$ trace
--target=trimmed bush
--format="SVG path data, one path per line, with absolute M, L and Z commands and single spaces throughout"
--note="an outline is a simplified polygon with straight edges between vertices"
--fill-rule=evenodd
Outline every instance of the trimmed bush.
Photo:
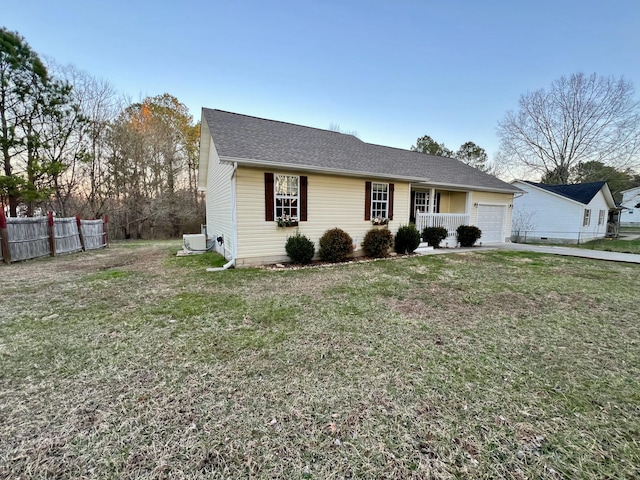
M 422 239 L 426 242 L 431 246 L 435 248 L 440 248 L 440 243 L 448 236 L 448 232 L 446 228 L 442 227 L 428 227 L 423 230 L 422 235 Z
M 309 264 L 313 258 L 315 251 L 315 244 L 308 238 L 297 231 L 296 235 L 288 237 L 285 247 L 287 254 L 291 259 L 293 263 L 300 264 Z
M 457 228 L 457 233 L 458 241 L 461 247 L 472 247 L 481 236 L 481 230 L 475 226 L 470 226 L 462 225 Z
M 368 231 L 364 238 L 362 246 L 366 255 L 373 257 L 382 257 L 386 256 L 393 242 L 393 235 L 387 228 L 377 229 L 375 228 Z
M 352 238 L 344 231 L 338 228 L 334 228 L 326 231 L 321 238 L 319 242 L 320 247 L 319 251 L 319 255 L 322 260 L 333 262 L 343 262 L 352 253 L 353 249 Z
M 400 254 L 411 253 L 420 245 L 420 234 L 413 223 L 405 226 L 400 227 L 395 237 L 395 251 Z

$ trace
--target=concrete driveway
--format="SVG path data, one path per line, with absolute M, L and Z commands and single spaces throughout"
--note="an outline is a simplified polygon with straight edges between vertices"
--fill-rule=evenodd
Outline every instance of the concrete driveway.
M 497 248 L 509 250 L 529 251 L 534 252 L 550 254 L 579 257 L 620 262 L 633 263 L 640 264 L 640 255 L 636 254 L 621 253 L 568 247 L 535 245 L 512 243 L 505 243 L 496 245 Z

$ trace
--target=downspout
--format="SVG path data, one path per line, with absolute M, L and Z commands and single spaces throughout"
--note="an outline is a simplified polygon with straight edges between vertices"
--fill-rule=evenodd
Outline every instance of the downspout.
M 225 271 L 235 265 L 237 254 L 237 227 L 236 204 L 236 179 L 237 163 L 235 161 L 231 178 L 231 219 L 233 236 L 232 255 L 229 261 L 221 267 L 211 267 L 206 269 L 207 272 Z

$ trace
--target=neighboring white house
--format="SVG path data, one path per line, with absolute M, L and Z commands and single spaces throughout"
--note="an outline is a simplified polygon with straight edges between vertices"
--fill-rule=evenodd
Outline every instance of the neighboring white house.
M 621 192 L 623 196 L 621 203 L 622 210 L 620 216 L 620 225 L 640 225 L 640 187 L 637 187 Z
M 284 249 L 287 238 L 297 232 L 306 235 L 318 246 L 320 237 L 330 228 L 339 227 L 349 234 L 358 248 L 367 232 L 382 221 L 394 235 L 400 227 L 414 220 L 419 229 L 429 226 L 442 226 L 448 229 L 450 247 L 456 244 L 456 228 L 460 225 L 477 225 L 482 231 L 481 243 L 502 243 L 511 236 L 511 213 L 514 194 L 522 192 L 518 188 L 454 159 L 366 143 L 352 135 L 217 110 L 203 109 L 202 114 L 199 171 L 199 188 L 206 192 L 207 233 L 216 240 L 215 249 L 238 267 L 289 260 Z
M 615 203 L 606 182 L 598 182 L 570 185 L 559 185 L 543 184 L 520 180 L 516 180 L 511 183 L 527 193 L 515 197 L 512 218 L 512 240 L 519 242 L 542 241 L 568 243 L 580 243 L 607 236 L 607 225 L 616 213 Z

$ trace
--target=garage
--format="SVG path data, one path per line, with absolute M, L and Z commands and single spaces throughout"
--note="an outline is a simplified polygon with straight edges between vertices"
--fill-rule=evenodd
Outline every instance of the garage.
M 482 235 L 479 241 L 483 243 L 499 243 L 504 242 L 504 228 L 505 212 L 506 206 L 502 205 L 493 205 L 479 204 L 478 209 L 477 226 L 481 229 Z

